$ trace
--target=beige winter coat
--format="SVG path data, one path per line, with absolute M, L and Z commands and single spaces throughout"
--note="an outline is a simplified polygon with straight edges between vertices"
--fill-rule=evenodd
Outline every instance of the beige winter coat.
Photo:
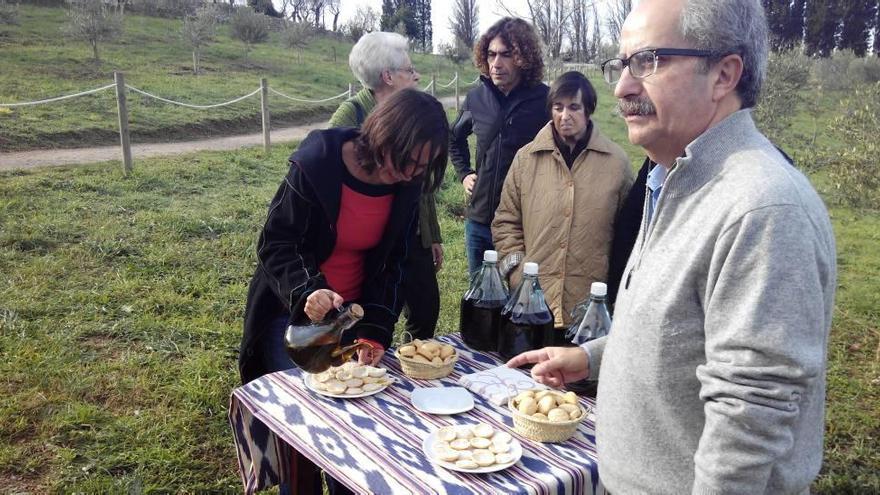
M 517 251 L 524 253 L 523 261 L 511 276 L 511 291 L 520 283 L 522 265 L 527 261 L 537 262 L 539 266 L 539 281 L 554 315 L 556 328 L 570 325 L 570 312 L 576 304 L 588 297 L 591 282 L 606 280 L 615 218 L 633 182 L 631 166 L 624 151 L 599 132 L 595 123 L 587 146 L 574 161 L 570 171 L 554 142 L 551 121 L 540 131 L 533 141 L 519 150 L 512 163 L 504 184 L 500 202 L 491 225 L 494 245 L 501 259 Z

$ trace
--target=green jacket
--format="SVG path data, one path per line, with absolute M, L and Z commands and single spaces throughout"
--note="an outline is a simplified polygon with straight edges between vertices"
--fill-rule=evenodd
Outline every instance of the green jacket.
M 376 105 L 376 101 L 371 90 L 367 88 L 363 88 L 353 96 L 342 103 L 330 118 L 328 127 L 358 127 L 363 122 L 358 122 L 354 101 L 361 105 L 364 117 L 370 113 Z M 419 211 L 419 226 L 421 242 L 424 248 L 430 248 L 433 243 L 442 243 L 441 233 L 437 215 L 435 198 L 433 193 L 426 193 L 421 196 Z

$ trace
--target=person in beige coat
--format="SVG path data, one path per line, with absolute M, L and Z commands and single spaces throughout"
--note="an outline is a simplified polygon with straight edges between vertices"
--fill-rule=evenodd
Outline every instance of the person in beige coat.
M 531 142 L 518 151 L 505 180 L 500 202 L 491 225 L 493 241 L 501 259 L 502 268 L 507 269 L 512 288 L 521 280 L 521 269 L 514 269 L 522 260 L 540 264 L 539 281 L 555 320 L 554 326 L 559 329 L 545 345 L 563 344 L 565 329 L 571 322 L 571 311 L 577 303 L 588 297 L 591 282 L 606 281 L 615 218 L 633 183 L 633 174 L 626 153 L 601 133 L 590 118 L 596 107 L 596 91 L 581 72 L 566 72 L 552 84 L 548 98 L 552 119 Z

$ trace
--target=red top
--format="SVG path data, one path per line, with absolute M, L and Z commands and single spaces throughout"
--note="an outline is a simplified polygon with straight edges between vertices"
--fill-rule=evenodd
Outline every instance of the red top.
M 343 297 L 344 301 L 352 301 L 360 298 L 364 274 L 364 263 L 366 252 L 379 244 L 389 218 L 394 194 L 386 194 L 373 196 L 356 191 L 344 183 L 342 187 L 340 208 L 336 226 L 337 230 L 336 244 L 330 256 L 321 264 L 320 269 L 325 276 L 329 286 Z

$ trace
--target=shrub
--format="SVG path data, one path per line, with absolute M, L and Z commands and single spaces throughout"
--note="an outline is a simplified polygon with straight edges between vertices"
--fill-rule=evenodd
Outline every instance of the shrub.
M 13 4 L 8 3 L 4 0 L 0 0 L 0 25 L 6 24 L 9 25 L 18 25 L 18 6 Z
M 828 169 L 836 197 L 841 203 L 853 206 L 880 209 L 880 165 L 876 159 L 880 150 L 876 134 L 880 126 L 880 82 L 857 88 L 849 98 L 842 103 L 844 113 L 834 119 L 829 131 L 839 138 L 842 151 L 835 153 L 827 153 Z
M 253 45 L 267 41 L 269 37 L 269 24 L 267 16 L 255 12 L 249 7 L 242 7 L 237 9 L 230 20 L 231 34 L 232 37 L 241 41 L 246 45 L 245 57 L 246 59 Z
M 772 53 L 769 65 L 774 69 L 769 71 L 763 87 L 760 100 L 754 111 L 754 115 L 759 127 L 773 142 L 778 142 L 789 127 L 799 107 L 805 100 L 802 90 L 807 87 L 809 79 L 811 62 L 809 58 L 795 51 L 787 51 L 778 53 Z
M 865 57 L 851 60 L 847 70 L 850 80 L 856 83 L 871 83 L 880 81 L 880 60 L 876 57 Z

